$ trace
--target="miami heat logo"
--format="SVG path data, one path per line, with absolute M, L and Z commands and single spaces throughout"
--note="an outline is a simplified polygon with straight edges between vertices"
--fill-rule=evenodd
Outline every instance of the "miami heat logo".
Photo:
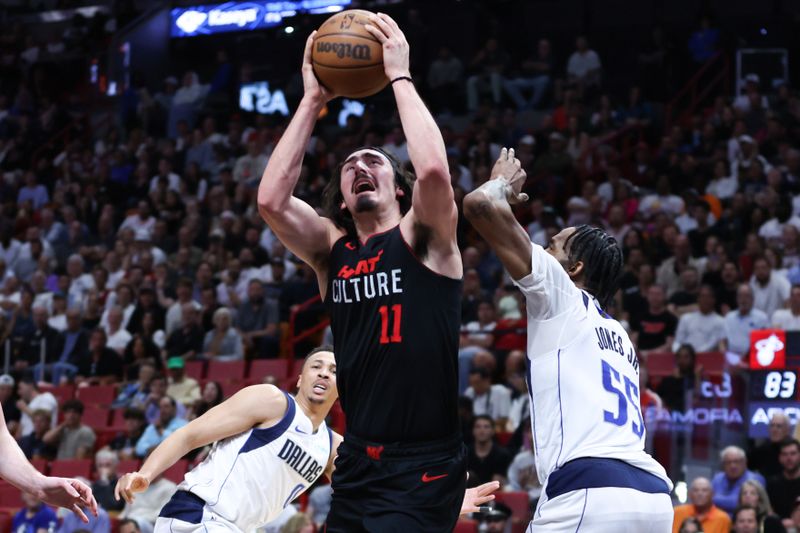
M 774 333 L 770 337 L 761 340 L 755 343 L 755 347 L 757 351 L 756 358 L 760 366 L 768 366 L 772 364 L 775 359 L 776 353 L 784 348 L 784 344 Z
M 769 329 L 767 330 L 756 330 L 751 332 L 750 368 L 755 369 L 780 369 L 785 368 L 786 362 L 786 355 L 785 348 L 786 342 L 785 332 L 781 330 Z

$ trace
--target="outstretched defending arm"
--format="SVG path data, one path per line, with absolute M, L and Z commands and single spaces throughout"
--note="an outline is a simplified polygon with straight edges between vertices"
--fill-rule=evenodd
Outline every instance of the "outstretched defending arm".
M 287 406 L 286 396 L 273 385 L 253 385 L 238 392 L 221 404 L 216 406 L 170 435 L 150 454 L 139 471 L 126 474 L 118 480 L 115 490 L 117 500 L 121 497 L 130 503 L 134 498 L 133 493 L 145 491 L 151 482 L 191 450 L 240 433 L 266 422 L 279 420 L 285 413 Z
M 409 44 L 396 22 L 387 15 L 381 13 L 370 17 L 371 24 L 364 27 L 382 43 L 385 71 L 390 80 L 396 80 L 392 85 L 402 126 L 407 142 L 409 156 L 417 177 L 412 200 L 413 216 L 421 223 L 433 229 L 436 237 L 454 242 L 457 213 L 444 144 L 441 133 L 432 116 L 410 80 L 396 78 L 410 77 L 409 62 Z
M 8 431 L 3 414 L 2 405 L 0 408 L 0 476 L 20 490 L 34 494 L 38 498 L 48 504 L 69 509 L 79 516 L 84 522 L 89 522 L 82 508 L 88 508 L 94 516 L 98 515 L 96 502 L 90 487 L 77 480 L 55 477 L 47 477 L 38 472 L 28 461 L 14 439 Z
M 520 192 L 527 176 L 522 169 L 519 160 L 514 157 L 514 150 L 504 148 L 493 168 L 490 180 L 464 198 L 464 212 L 466 217 L 496 253 L 506 269 L 514 280 L 518 280 L 528 275 L 531 271 L 531 243 L 530 238 L 514 216 L 510 204 L 528 200 L 526 195 Z
M 319 257 L 329 252 L 331 235 L 335 228 L 333 223 L 321 216 L 308 204 L 292 195 L 300 175 L 304 153 L 320 111 L 334 96 L 320 85 L 314 74 L 311 62 L 311 53 L 315 31 L 307 39 L 302 70 L 305 93 L 298 109 L 274 150 L 265 169 L 259 186 L 257 198 L 259 213 L 285 246 L 311 266 L 319 265 Z

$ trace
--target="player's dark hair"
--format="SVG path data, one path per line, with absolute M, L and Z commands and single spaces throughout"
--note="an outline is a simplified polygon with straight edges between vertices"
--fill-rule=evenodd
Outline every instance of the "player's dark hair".
M 342 208 L 343 196 L 341 189 L 341 173 L 346 160 L 338 164 L 322 193 L 322 206 L 324 215 L 329 218 L 339 227 L 343 229 L 351 236 L 357 235 L 352 215 L 347 208 Z M 367 149 L 376 151 L 385 156 L 391 164 L 394 172 L 396 186 L 400 188 L 404 194 L 398 198 L 401 214 L 405 214 L 410 210 L 412 203 L 413 184 L 416 178 L 413 173 L 405 169 L 397 157 L 379 147 L 371 146 L 365 146 L 354 151 L 354 152 Z
M 582 279 L 583 288 L 595 297 L 604 308 L 613 297 L 617 289 L 623 266 L 623 256 L 622 251 L 616 240 L 602 229 L 588 225 L 579 225 L 567 239 L 564 245 L 570 264 L 573 265 L 580 260 L 583 264 Z
M 313 349 L 308 353 L 304 359 L 301 371 L 304 369 L 305 365 L 310 358 L 317 353 L 325 351 L 333 353 L 334 351 L 333 346 L 326 344 L 324 344 Z

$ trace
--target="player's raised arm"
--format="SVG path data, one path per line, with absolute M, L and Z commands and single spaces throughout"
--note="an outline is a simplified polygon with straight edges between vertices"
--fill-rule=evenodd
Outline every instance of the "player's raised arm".
M 126 474 L 118 480 L 115 490 L 116 499 L 122 497 L 128 502 L 132 502 L 134 493 L 145 491 L 151 482 L 191 450 L 240 433 L 271 420 L 279 420 L 284 414 L 287 408 L 287 401 L 283 392 L 271 385 L 253 385 L 238 392 L 224 402 L 216 406 L 170 435 L 150 454 L 138 472 Z
M 514 150 L 503 148 L 499 157 L 492 170 L 490 180 L 477 189 L 469 193 L 464 200 L 464 215 L 493 249 L 513 279 L 518 280 L 528 275 L 531 271 L 531 242 L 529 236 L 516 219 L 511 209 L 511 204 L 527 200 L 527 195 L 520 192 L 527 176 L 522 169 L 519 160 L 514 157 Z
M 409 59 L 409 44 L 396 22 L 389 16 L 381 13 L 370 17 L 371 25 L 364 26 L 383 44 L 383 56 L 386 75 L 391 80 L 400 118 L 407 142 L 409 157 L 413 165 L 416 177 L 412 203 L 412 215 L 421 223 L 433 229 L 438 236 L 454 241 L 457 213 L 444 144 L 441 133 L 432 116 L 410 80 Z
M 336 230 L 332 223 L 319 215 L 310 205 L 292 195 L 298 180 L 306 147 L 321 109 L 334 96 L 320 85 L 315 76 L 311 62 L 311 52 L 315 31 L 307 39 L 302 69 L 304 95 L 297 110 L 273 152 L 265 169 L 259 186 L 257 198 L 259 213 L 282 242 L 296 255 L 313 266 L 317 265 L 319 257 L 329 253 L 331 233 Z

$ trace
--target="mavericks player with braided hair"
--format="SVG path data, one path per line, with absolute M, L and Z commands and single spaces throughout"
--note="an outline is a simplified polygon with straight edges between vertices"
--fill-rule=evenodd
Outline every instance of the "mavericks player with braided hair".
M 638 363 L 636 351 L 622 326 L 603 310 L 616 291 L 623 264 L 622 252 L 615 240 L 601 229 L 586 225 L 566 228 L 552 238 L 547 250 L 532 242 L 515 218 L 509 204 L 525 201 L 528 196 L 520 192 L 526 176 L 512 150 L 503 149 L 488 181 L 465 197 L 464 208 L 467 218 L 492 247 L 526 299 L 528 322 L 527 376 L 537 472 L 544 489 L 528 531 L 567 532 L 583 530 L 601 533 L 670 533 L 673 519 L 670 495 L 672 485 L 663 468 L 644 451 L 645 429 L 639 406 Z

